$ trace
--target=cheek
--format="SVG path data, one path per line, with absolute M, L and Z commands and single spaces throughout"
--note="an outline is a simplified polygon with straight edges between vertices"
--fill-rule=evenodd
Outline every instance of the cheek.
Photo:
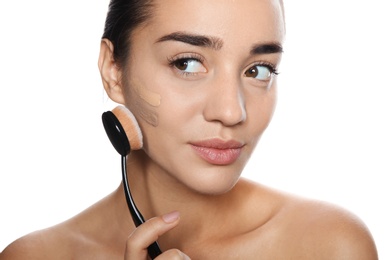
M 276 104 L 276 93 L 275 88 L 269 90 L 269 92 L 259 97 L 259 96 L 252 95 L 247 101 L 247 115 L 248 115 L 247 119 L 248 127 L 247 131 L 249 132 L 247 136 L 253 136 L 254 138 L 253 142 L 257 142 L 258 139 L 266 129 L 271 121 L 275 110 Z
M 201 116 L 201 104 L 198 100 L 201 95 L 198 93 L 194 93 L 194 90 L 187 89 L 183 87 L 170 86 L 172 87 L 167 87 L 168 91 L 162 92 L 162 97 L 161 106 L 158 108 L 159 114 L 160 123 L 164 131 L 175 132 L 187 131 L 186 128 L 193 127 L 193 120 Z
M 179 151 L 183 152 L 181 149 L 185 148 L 188 141 L 194 139 L 200 138 L 201 127 L 203 123 L 198 103 L 193 100 L 194 95 L 183 95 L 179 94 L 174 91 L 170 91 L 169 93 L 162 93 L 161 100 L 161 105 L 155 110 L 158 114 L 158 127 L 152 127 L 146 124 L 143 130 L 145 139 L 144 142 L 144 146 L 148 154 L 155 159 L 162 157 L 172 165 L 175 164 L 174 159 L 179 155 L 174 151 Z M 157 155 L 157 153 L 161 153 L 162 150 L 165 155 Z
M 146 101 L 134 88 L 128 96 L 128 106 L 137 119 L 144 137 L 144 147 L 146 152 L 151 156 L 157 152 L 160 153 L 166 149 L 171 147 L 175 142 L 179 140 L 186 126 L 188 117 L 186 113 L 186 103 L 181 101 L 181 99 L 175 99 L 175 95 L 171 93 L 173 95 L 168 94 L 163 91 L 160 97 L 161 101 L 158 105 L 152 105 L 151 102 Z M 161 87 L 160 89 L 165 89 Z
M 161 97 L 159 93 L 151 91 L 142 84 L 143 83 L 132 81 L 129 93 L 127 95 L 126 102 L 127 100 L 127 105 L 136 117 L 141 119 L 145 122 L 152 126 L 157 127 L 159 123 L 158 116 L 157 112 L 161 102 Z M 138 123 L 142 124 L 141 122 Z
M 159 124 L 159 120 L 157 110 L 156 108 L 151 106 L 147 103 L 139 98 L 136 98 L 132 100 L 132 101 L 128 106 L 135 116 L 150 125 L 156 128 Z M 140 125 L 142 125 L 142 122 L 139 122 Z

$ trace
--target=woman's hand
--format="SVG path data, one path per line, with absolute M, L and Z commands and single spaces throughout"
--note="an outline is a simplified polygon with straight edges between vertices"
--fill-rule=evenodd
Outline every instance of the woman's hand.
M 133 260 L 148 259 L 148 254 L 147 249 L 149 245 L 156 241 L 157 241 L 158 237 L 162 235 L 176 226 L 179 222 L 179 212 L 175 212 L 169 213 L 162 216 L 150 219 L 135 229 L 133 233 L 129 237 L 126 244 L 125 256 L 125 260 Z M 171 249 L 164 252 L 156 258 L 156 260 L 171 259 L 191 259 L 178 249 Z

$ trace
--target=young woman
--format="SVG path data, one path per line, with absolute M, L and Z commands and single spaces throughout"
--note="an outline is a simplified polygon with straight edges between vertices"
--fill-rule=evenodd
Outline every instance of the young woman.
M 278 0 L 186 0 L 111 0 L 98 63 L 104 88 L 111 99 L 132 111 L 140 126 L 144 137 L 144 146 L 127 157 L 128 175 L 134 200 L 147 221 L 136 229 L 130 216 L 121 184 L 113 193 L 73 218 L 50 228 L 32 233 L 15 241 L 0 254 L 1 259 L 148 259 L 147 247 L 157 239 L 163 252 L 156 259 L 275 259 L 378 259 L 373 239 L 365 226 L 357 217 L 343 209 L 321 202 L 304 199 L 271 189 L 240 177 L 241 172 L 270 121 L 275 107 L 278 67 L 282 56 L 285 31 L 282 2 Z

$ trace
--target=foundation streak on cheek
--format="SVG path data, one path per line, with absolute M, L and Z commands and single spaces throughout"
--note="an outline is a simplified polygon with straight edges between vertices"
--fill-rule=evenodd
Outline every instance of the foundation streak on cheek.
M 137 94 L 139 98 L 135 99 L 135 106 L 133 106 L 134 113 L 139 114 L 141 118 L 154 127 L 158 126 L 158 116 L 156 111 L 156 108 L 160 106 L 161 96 L 157 93 L 151 91 L 146 88 L 139 83 L 133 82 L 132 84 L 134 88 L 135 93 Z

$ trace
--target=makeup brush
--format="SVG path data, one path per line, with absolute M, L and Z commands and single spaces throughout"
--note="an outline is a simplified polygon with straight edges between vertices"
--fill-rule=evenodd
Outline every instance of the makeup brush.
M 142 138 L 142 133 L 138 124 L 133 114 L 126 107 L 122 106 L 116 106 L 112 111 L 108 111 L 102 114 L 102 118 L 104 127 L 108 136 L 110 140 L 117 152 L 123 156 L 127 156 L 131 150 L 138 150 L 142 148 L 143 144 Z
M 140 128 L 133 114 L 124 106 L 117 106 L 111 111 L 104 112 L 102 116 L 103 125 L 110 140 L 117 152 L 122 156 L 122 177 L 124 190 L 128 207 L 135 225 L 137 227 L 145 222 L 144 218 L 136 206 L 131 194 L 127 176 L 126 156 L 133 150 L 139 150 L 143 147 L 142 134 Z M 153 259 L 162 253 L 156 241 L 148 247 L 148 254 Z

